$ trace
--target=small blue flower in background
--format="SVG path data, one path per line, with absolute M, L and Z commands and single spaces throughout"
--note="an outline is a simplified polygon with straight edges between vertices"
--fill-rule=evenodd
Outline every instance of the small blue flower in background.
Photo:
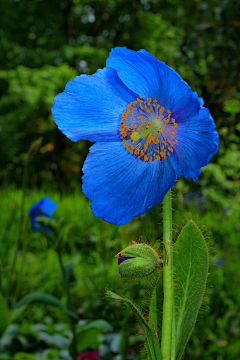
M 207 199 L 205 196 L 201 195 L 201 193 L 197 191 L 191 192 L 193 191 L 188 191 L 186 195 L 184 200 L 186 203 L 190 203 L 190 205 L 196 208 L 199 208 L 200 211 L 204 211 L 206 208 L 207 203 Z
M 218 150 L 219 139 L 213 119 L 208 109 L 203 107 L 203 101 L 174 70 L 144 50 L 137 52 L 124 48 L 117 47 L 112 50 L 107 61 L 107 67 L 99 70 L 91 76 L 83 75 L 77 77 L 68 83 L 64 92 L 55 97 L 52 112 L 56 123 L 61 131 L 73 141 L 85 139 L 96 143 L 91 147 L 83 168 L 83 191 L 90 200 L 93 214 L 109 222 L 120 225 L 129 222 L 133 217 L 143 214 L 155 204 L 161 201 L 169 189 L 175 184 L 177 177 L 191 178 L 196 182 L 201 172 L 201 168 L 206 165 Z
M 213 262 L 214 267 L 215 266 L 224 266 L 225 264 L 225 262 L 223 258 L 220 258 L 216 260 Z
M 45 197 L 40 200 L 32 206 L 29 210 L 27 214 L 30 215 L 32 228 L 34 232 L 38 231 L 40 229 L 40 225 L 37 219 L 40 216 L 44 216 L 48 218 L 51 218 L 52 214 L 53 214 L 57 207 L 57 204 L 48 197 Z M 45 233 L 49 233 L 51 231 L 48 228 L 41 226 L 41 231 L 42 229 Z

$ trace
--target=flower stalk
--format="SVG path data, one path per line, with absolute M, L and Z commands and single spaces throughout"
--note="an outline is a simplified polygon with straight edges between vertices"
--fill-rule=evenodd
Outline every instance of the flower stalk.
M 162 356 L 162 360 L 169 360 L 171 357 L 172 326 L 173 318 L 173 260 L 172 237 L 172 209 L 171 188 L 164 198 L 163 203 L 163 268 L 163 291 L 164 295 L 163 306 L 162 333 L 161 346 Z

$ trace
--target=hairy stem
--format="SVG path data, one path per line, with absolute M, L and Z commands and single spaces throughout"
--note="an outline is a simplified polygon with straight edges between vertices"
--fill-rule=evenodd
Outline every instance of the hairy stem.
M 173 316 L 173 263 L 172 258 L 173 254 L 172 245 L 172 211 L 171 188 L 166 195 L 163 201 L 163 241 L 164 245 L 163 250 L 163 291 L 164 295 L 163 306 L 162 333 L 161 346 L 162 356 L 162 360 L 169 360 L 171 357 L 172 326 Z

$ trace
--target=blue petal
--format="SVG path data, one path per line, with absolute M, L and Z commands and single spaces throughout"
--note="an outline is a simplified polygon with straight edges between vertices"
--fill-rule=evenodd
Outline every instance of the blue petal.
M 37 219 L 37 215 L 38 217 L 39 215 L 37 211 L 37 209 L 33 212 L 32 212 L 30 220 L 31 220 L 31 225 L 34 232 L 36 232 L 38 229 L 38 223 L 36 219 Z
M 132 155 L 123 147 L 121 142 L 115 142 L 111 143 L 97 143 L 92 146 L 85 162 L 83 169 L 84 174 L 83 179 L 83 192 L 92 202 L 91 207 L 94 215 L 100 217 L 109 222 L 119 225 L 125 224 L 131 220 L 132 218 L 141 214 L 152 208 L 153 205 L 161 201 L 167 192 L 176 183 L 176 176 L 168 160 L 147 162 L 139 159 Z
M 218 134 L 215 130 L 215 125 L 208 109 L 201 107 L 199 111 L 192 117 L 186 115 L 185 121 L 179 123 L 176 136 L 175 137 L 178 141 L 178 143 L 174 144 L 173 151 L 170 157 L 170 161 L 178 177 L 183 177 L 187 178 L 190 177 L 195 181 L 196 181 L 201 172 L 201 168 L 207 165 L 211 159 L 216 153 L 218 150 L 219 142 L 219 138 Z
M 128 257 L 124 256 L 123 258 L 123 256 L 119 256 L 118 259 L 118 265 L 119 265 L 123 262 L 130 259 L 134 259 L 136 257 Z
M 60 130 L 73 141 L 77 141 L 83 139 L 93 141 L 119 141 L 119 137 L 118 132 L 121 115 L 126 108 L 127 104 L 135 100 L 137 95 L 125 86 L 119 78 L 115 70 L 110 68 L 99 69 L 94 75 L 82 75 L 77 77 L 68 83 L 64 92 L 56 96 L 54 100 L 54 104 L 52 111 L 54 119 Z
M 41 204 L 40 209 L 43 215 L 47 217 L 51 217 L 55 210 L 56 210 L 57 206 L 58 205 L 49 198 L 50 197 L 46 197 L 42 199 L 42 203 Z
M 170 115 L 176 120 L 177 124 L 192 121 L 198 121 L 197 118 L 200 111 L 207 111 L 208 113 L 205 118 L 209 117 L 209 110 L 205 108 L 202 106 L 203 102 L 202 98 L 198 98 L 195 92 L 191 92 L 187 94 L 186 94 L 170 109 L 172 114 Z M 206 122 L 205 125 L 209 126 L 209 130 L 215 129 L 215 125 L 213 120 L 211 117 L 211 121 Z
M 42 198 L 41 200 L 40 200 L 36 203 L 28 210 L 27 214 L 31 216 L 35 213 L 41 204 L 43 200 Z
M 151 54 L 144 50 L 137 52 L 130 50 L 125 47 L 122 48 L 118 47 L 112 50 L 107 61 L 107 66 L 111 67 L 117 70 L 119 76 L 126 86 L 143 97 L 144 98 L 157 98 L 160 103 L 168 110 L 171 110 L 181 99 L 185 95 L 192 92 L 188 84 L 181 78 L 179 74 L 169 67 L 163 62 L 158 60 Z M 199 99 L 195 94 L 196 101 L 202 104 L 202 99 Z

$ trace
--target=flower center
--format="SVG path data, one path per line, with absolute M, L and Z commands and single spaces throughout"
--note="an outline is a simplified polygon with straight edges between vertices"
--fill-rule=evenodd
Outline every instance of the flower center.
M 165 160 L 166 156 L 170 156 L 170 153 L 173 152 L 173 146 L 178 140 L 174 139 L 177 132 L 176 128 L 178 125 L 175 120 L 176 119 L 171 118 L 171 110 L 166 111 L 164 107 L 159 104 L 157 99 L 148 98 L 145 100 L 140 96 L 136 100 L 128 104 L 126 109 L 123 113 L 121 119 L 119 133 L 123 144 L 130 153 L 145 161 Z

